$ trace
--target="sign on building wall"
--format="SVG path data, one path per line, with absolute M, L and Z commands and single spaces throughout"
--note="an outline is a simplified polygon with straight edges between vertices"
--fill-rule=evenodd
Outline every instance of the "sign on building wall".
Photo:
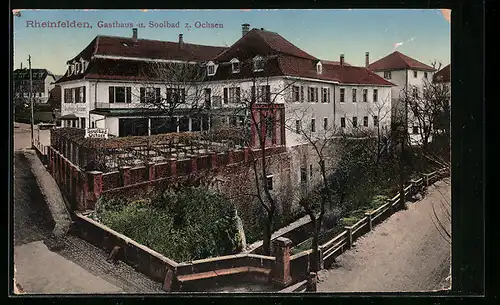
M 86 138 L 97 138 L 108 139 L 108 129 L 98 128 L 86 128 L 85 137 Z
M 63 106 L 64 112 L 69 113 L 83 114 L 87 114 L 87 107 L 84 103 L 84 105 L 79 105 L 63 103 Z

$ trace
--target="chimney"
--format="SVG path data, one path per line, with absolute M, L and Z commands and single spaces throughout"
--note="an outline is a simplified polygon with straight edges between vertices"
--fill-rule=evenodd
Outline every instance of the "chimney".
M 137 41 L 138 36 L 138 32 L 137 28 L 134 28 L 132 29 L 133 31 L 132 39 L 135 41 Z
M 249 30 L 250 24 L 246 23 L 244 24 L 242 24 L 242 36 L 243 36 L 249 32 Z
M 344 54 L 341 54 L 340 57 L 340 65 L 344 65 Z
M 365 52 L 365 67 L 368 68 L 369 66 L 369 62 L 370 64 L 369 59 L 369 52 Z
M 181 50 L 183 43 L 183 34 L 179 34 L 179 39 L 178 44 L 179 42 L 179 47 Z
M 23 69 L 22 62 L 20 64 L 20 69 L 22 70 Z

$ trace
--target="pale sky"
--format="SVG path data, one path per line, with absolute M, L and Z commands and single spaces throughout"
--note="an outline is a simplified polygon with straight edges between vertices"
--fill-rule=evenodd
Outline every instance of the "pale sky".
M 132 36 L 132 28 L 116 28 L 98 27 L 102 23 L 132 23 L 134 28 L 140 22 L 146 27 L 137 29 L 139 38 L 176 41 L 181 32 L 186 43 L 225 46 L 229 46 L 241 38 L 241 24 L 248 23 L 253 27 L 261 28 L 278 33 L 298 47 L 318 58 L 338 61 L 341 53 L 345 54 L 345 61 L 353 65 L 364 66 L 365 52 L 370 52 L 370 58 L 372 62 L 397 50 L 426 64 L 436 61 L 446 65 L 450 63 L 451 52 L 449 11 L 436 9 L 394 10 L 386 9 L 327 10 L 146 10 L 21 10 L 21 16 L 14 18 L 14 69 L 27 65 L 28 54 L 32 56 L 32 68 L 45 68 L 57 74 L 64 74 L 67 60 L 75 56 L 98 35 Z M 93 28 L 43 28 L 30 26 L 37 21 L 60 21 L 88 22 Z M 150 27 L 150 22 L 159 23 L 166 20 L 174 23 L 179 22 L 180 28 L 158 28 Z M 223 28 L 197 28 L 196 25 L 205 22 L 221 24 Z

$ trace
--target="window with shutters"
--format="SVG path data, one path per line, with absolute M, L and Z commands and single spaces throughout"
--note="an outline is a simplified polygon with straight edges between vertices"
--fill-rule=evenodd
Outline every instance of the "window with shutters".
M 167 92 L 166 96 L 167 100 L 167 103 L 174 104 L 185 103 L 185 88 L 167 88 L 166 92 Z
M 144 87 L 140 88 L 140 102 L 143 103 L 156 103 L 161 102 L 161 91 L 159 87 Z
M 131 103 L 131 87 L 124 87 L 110 86 L 109 89 L 109 103 Z
M 270 85 L 266 85 L 262 86 L 257 86 L 257 88 L 256 89 L 253 85 L 252 88 L 252 95 L 256 100 L 258 102 L 268 103 L 271 102 L 271 96 L 270 89 Z
M 228 102 L 231 103 L 239 103 L 240 101 L 241 96 L 240 95 L 240 87 L 231 87 L 229 88 L 224 88 L 224 103 L 227 104 Z

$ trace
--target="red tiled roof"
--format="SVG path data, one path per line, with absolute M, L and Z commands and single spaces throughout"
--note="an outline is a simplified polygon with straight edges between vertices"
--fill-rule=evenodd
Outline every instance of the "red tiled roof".
M 396 51 L 370 64 L 368 68 L 373 71 L 395 70 L 406 69 L 412 69 L 428 71 L 435 71 L 435 69 L 430 66 L 420 62 L 410 57 L 405 55 L 398 51 Z
M 187 43 L 183 43 L 181 49 L 178 42 L 173 42 L 143 39 L 138 39 L 135 41 L 129 37 L 101 36 L 97 36 L 86 48 L 75 57 L 68 62 L 82 58 L 88 61 L 94 55 L 101 55 L 127 57 L 155 59 L 191 61 L 205 61 L 213 58 L 225 50 L 225 47 L 200 45 Z
M 65 81 L 81 79 L 121 80 L 140 81 L 165 79 L 165 75 L 161 75 L 169 72 L 167 69 L 162 69 L 158 63 L 135 60 L 113 59 L 96 58 L 91 60 L 85 73 L 75 75 L 67 76 L 61 81 Z M 203 74 L 205 70 L 203 67 Z
M 450 82 L 451 80 L 451 64 L 449 64 L 437 72 L 433 75 L 433 81 L 437 83 L 441 83 Z
M 356 67 L 348 65 L 332 64 L 324 63 L 327 61 L 322 61 L 323 65 L 322 73 L 318 74 L 316 70 L 316 64 L 319 61 L 287 55 L 274 55 L 266 58 L 265 70 L 261 72 L 253 72 L 253 65 L 251 60 L 240 62 L 240 72 L 233 74 L 229 62 L 220 63 L 214 76 L 208 78 L 211 80 L 221 80 L 242 79 L 256 77 L 289 76 L 307 78 L 341 83 L 346 84 L 360 84 L 388 86 L 392 86 L 393 84 L 371 71 L 363 67 Z
M 284 54 L 307 59 L 316 59 L 315 57 L 300 49 L 278 34 L 273 32 L 256 29 L 252 29 L 225 51 L 213 59 L 219 62 L 227 62 L 234 58 L 238 58 L 240 61 L 255 57 L 256 55 L 265 56 Z

